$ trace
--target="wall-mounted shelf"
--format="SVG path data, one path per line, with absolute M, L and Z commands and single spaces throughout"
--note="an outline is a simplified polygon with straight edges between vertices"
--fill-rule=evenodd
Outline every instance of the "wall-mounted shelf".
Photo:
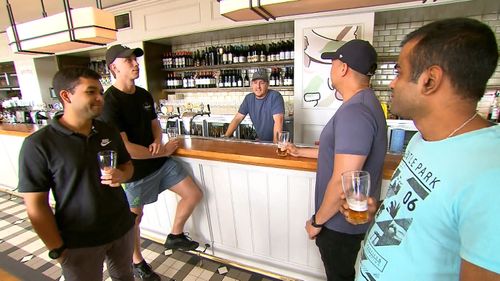
M 162 69 L 163 71 L 172 72 L 195 71 L 201 71 L 221 69 L 241 69 L 245 68 L 268 67 L 272 67 L 290 65 L 294 65 L 294 60 L 281 60 L 279 61 L 268 61 L 264 62 L 246 63 L 240 63 L 226 64 L 216 65 L 204 66 L 194 67 L 172 68 Z
M 225 88 L 189 88 L 169 89 L 165 89 L 161 90 L 164 92 L 171 93 L 196 93 L 201 92 L 199 93 L 212 92 L 250 92 L 252 91 L 250 87 L 229 87 Z M 294 87 L 292 86 L 279 86 L 277 87 L 271 86 L 270 89 L 278 91 L 293 91 Z

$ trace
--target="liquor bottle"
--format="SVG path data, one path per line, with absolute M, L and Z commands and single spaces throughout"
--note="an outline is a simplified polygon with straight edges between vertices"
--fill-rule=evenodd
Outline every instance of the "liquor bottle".
M 231 87 L 231 79 L 229 71 L 227 71 L 225 76 L 224 79 L 224 87 L 229 88 L 227 87 Z
M 500 94 L 500 91 L 497 91 L 491 105 L 490 106 L 488 117 L 488 120 L 492 122 L 499 122 L 500 110 L 498 102 L 498 98 Z
M 247 62 L 247 56 L 246 56 L 248 52 L 247 47 L 246 45 L 245 47 L 242 45 L 240 46 L 241 48 L 239 56 L 239 63 L 243 63 Z
M 223 88 L 224 86 L 224 70 L 221 70 L 220 73 L 219 77 L 218 86 L 219 88 Z
M 276 86 L 276 81 L 275 70 L 276 69 L 272 68 L 270 76 L 269 85 L 270 86 Z
M 285 60 L 290 60 L 291 58 L 291 50 L 293 47 L 292 43 L 290 42 L 292 41 L 287 41 L 286 43 L 285 56 Z
M 227 58 L 227 64 L 232 64 L 233 62 L 233 53 L 232 48 L 233 50 L 232 46 L 228 46 L 227 48 L 226 46 Z
M 185 73 L 184 74 L 182 80 L 182 88 L 188 88 L 188 77 L 187 75 L 189 74 Z
M 236 74 L 236 70 L 232 70 L 231 73 L 231 87 L 237 87 L 237 81 Z
M 237 87 L 243 87 L 243 81 L 241 73 L 241 71 L 238 71 L 237 78 Z
M 163 69 L 167 69 L 168 68 L 167 64 L 168 66 L 168 59 L 167 54 L 169 53 L 165 52 L 164 51 L 162 61 Z
M 283 84 L 282 81 L 281 72 L 281 68 L 277 67 L 279 68 L 276 68 L 275 75 L 275 86 L 281 86 Z
M 245 71 L 245 76 L 243 81 L 243 85 L 244 87 L 248 87 L 250 86 L 250 82 L 248 74 L 248 70 Z
M 279 60 L 285 60 L 285 50 L 286 46 L 285 42 L 281 41 L 280 43 L 279 52 Z
M 240 61 L 239 62 L 240 54 L 240 50 L 241 50 L 239 46 L 234 46 L 236 47 L 232 47 L 232 51 L 233 61 L 231 62 L 235 63 L 239 63 Z
M 223 58 L 220 61 L 219 59 L 219 64 L 228 64 L 228 57 L 227 46 L 226 48 L 222 47 L 219 47 L 219 57 Z
M 259 48 L 260 48 L 259 53 L 259 60 L 260 62 L 264 62 L 267 61 L 267 48 L 265 44 L 261 44 Z

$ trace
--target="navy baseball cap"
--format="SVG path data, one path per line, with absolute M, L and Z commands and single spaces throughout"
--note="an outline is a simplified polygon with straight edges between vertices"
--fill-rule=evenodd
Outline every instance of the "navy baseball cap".
M 334 52 L 325 52 L 321 54 L 321 59 L 329 59 L 334 60 L 338 59 L 347 64 L 351 68 L 360 73 L 369 76 L 373 76 L 377 67 L 377 55 L 376 51 L 372 45 L 368 41 L 357 39 L 353 40 L 349 41 L 343 45 Z
M 143 56 L 144 52 L 141 48 L 139 48 L 131 49 L 122 45 L 113 45 L 113 46 L 109 48 L 106 52 L 106 63 L 108 67 L 111 63 L 113 63 L 116 58 L 125 58 L 129 57 L 133 54 L 137 57 Z

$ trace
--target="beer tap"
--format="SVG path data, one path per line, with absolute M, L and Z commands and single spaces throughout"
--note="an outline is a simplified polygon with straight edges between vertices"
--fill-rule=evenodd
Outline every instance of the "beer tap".
M 200 116 L 207 115 L 210 117 L 211 111 L 210 112 L 210 107 L 207 103 L 207 110 L 209 111 L 204 111 L 204 106 L 202 103 L 200 106 L 200 111 L 196 112 L 191 111 L 193 110 L 184 111 L 181 116 L 181 118 L 183 121 L 184 130 L 186 135 L 190 135 L 191 133 L 191 128 L 193 128 L 193 121 L 196 116 Z

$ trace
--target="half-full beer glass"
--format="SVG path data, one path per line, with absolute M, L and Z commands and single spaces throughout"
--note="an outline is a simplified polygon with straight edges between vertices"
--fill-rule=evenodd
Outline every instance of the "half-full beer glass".
M 278 156 L 286 156 L 287 154 L 287 152 L 286 147 L 289 141 L 289 138 L 290 136 L 288 131 L 282 131 L 278 133 L 278 137 L 277 144 L 278 145 L 277 152 Z
M 349 208 L 348 211 L 347 220 L 353 224 L 362 224 L 368 222 L 368 199 L 370 188 L 370 174 L 366 171 L 362 171 L 356 170 L 354 171 L 349 171 L 342 173 L 342 185 Z

